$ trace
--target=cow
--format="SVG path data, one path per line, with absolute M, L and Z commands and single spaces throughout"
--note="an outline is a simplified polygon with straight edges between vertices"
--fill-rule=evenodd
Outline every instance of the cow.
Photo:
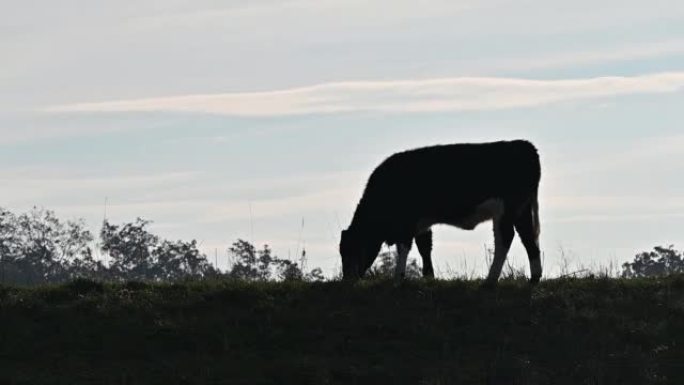
M 420 148 L 394 154 L 379 165 L 371 175 L 349 227 L 342 232 L 339 248 L 342 259 L 343 279 L 354 280 L 362 277 L 374 262 L 383 244 L 397 246 L 396 277 L 402 279 L 405 275 L 407 257 L 414 241 L 423 260 L 423 276 L 429 278 L 434 277 L 432 258 L 432 227 L 441 223 L 472 231 L 482 222 L 493 221 L 495 245 L 494 257 L 485 285 L 495 286 L 499 278 L 516 230 L 525 248 L 530 262 L 531 284 L 538 284 L 542 275 L 539 241 L 540 229 L 538 203 L 538 192 L 541 176 L 541 167 L 537 148 L 531 143 L 524 140 L 484 143 L 449 144 Z

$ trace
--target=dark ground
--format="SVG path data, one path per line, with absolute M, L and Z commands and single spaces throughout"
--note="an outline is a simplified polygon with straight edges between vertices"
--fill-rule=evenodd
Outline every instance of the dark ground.
M 684 384 L 684 276 L 664 279 L 634 280 L 586 279 L 547 281 L 531 291 L 523 281 L 503 282 L 498 290 L 481 290 L 476 282 L 459 281 L 363 282 L 352 286 L 337 282 L 317 284 L 289 283 L 194 282 L 174 285 L 104 284 L 80 281 L 65 285 L 25 289 L 0 287 L 0 384 L 486 384 Z

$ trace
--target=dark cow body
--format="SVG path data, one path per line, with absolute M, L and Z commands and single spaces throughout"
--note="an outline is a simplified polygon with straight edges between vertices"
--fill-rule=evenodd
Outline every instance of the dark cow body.
M 529 141 L 518 141 L 471 144 L 457 144 L 428 147 L 394 154 L 377 167 L 370 177 L 362 198 L 358 205 L 351 224 L 343 233 L 340 246 L 344 278 L 359 278 L 372 265 L 383 243 L 398 246 L 397 274 L 403 275 L 407 256 L 414 239 L 423 258 L 424 275 L 430 278 L 434 275 L 431 258 L 432 240 L 431 225 L 446 224 L 471 230 L 484 221 L 493 220 L 495 233 L 495 257 L 487 282 L 493 285 L 498 279 L 516 230 L 520 236 L 530 259 L 533 283 L 541 279 L 541 266 L 538 242 L 539 230 L 537 195 L 541 174 L 541 168 L 537 150 Z

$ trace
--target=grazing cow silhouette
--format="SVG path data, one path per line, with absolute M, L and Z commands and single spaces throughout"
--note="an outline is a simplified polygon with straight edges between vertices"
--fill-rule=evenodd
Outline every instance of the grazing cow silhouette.
M 532 284 L 538 283 L 542 275 L 539 244 L 538 190 L 541 176 L 541 168 L 537 149 L 528 141 L 518 140 L 505 142 L 442 145 L 422 148 L 394 154 L 377 167 L 369 179 L 350 226 L 341 233 L 340 251 L 345 279 L 358 279 L 370 268 L 377 256 L 383 243 L 398 246 L 396 276 L 404 278 L 407 257 L 414 240 L 423 259 L 423 276 L 434 277 L 431 255 L 432 247 L 432 225 L 447 224 L 471 231 L 480 223 L 493 219 L 495 239 L 494 259 L 486 283 L 494 286 L 499 278 L 516 230 L 529 256 Z

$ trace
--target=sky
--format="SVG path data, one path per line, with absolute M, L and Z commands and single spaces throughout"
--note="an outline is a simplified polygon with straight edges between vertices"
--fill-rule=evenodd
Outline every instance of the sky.
M 684 246 L 684 3 L 678 0 L 631 1 L 461 0 L 406 1 L 298 0 L 211 1 L 207 0 L 25 1 L 0 0 L 0 207 L 21 213 L 37 206 L 55 211 L 60 218 L 84 218 L 95 233 L 104 217 L 116 224 L 142 217 L 153 221 L 152 230 L 169 239 L 198 239 L 203 250 L 225 268 L 228 262 L 226 250 L 237 238 L 271 246 L 280 257 L 295 257 L 305 247 L 310 267 L 321 266 L 329 275 L 339 270 L 338 233 L 348 225 L 367 178 L 376 165 L 393 152 L 435 144 L 525 138 L 537 144 L 543 163 L 541 194 L 542 245 L 547 277 L 565 270 L 614 267 L 657 245 Z M 439 274 L 484 274 L 487 269 L 484 248 L 494 243 L 490 225 L 483 224 L 473 233 L 443 226 L 436 229 L 434 259 Z M 509 257 L 513 266 L 528 269 L 524 251 L 517 239 Z M 453 165 L 454 178 L 468 165 Z

